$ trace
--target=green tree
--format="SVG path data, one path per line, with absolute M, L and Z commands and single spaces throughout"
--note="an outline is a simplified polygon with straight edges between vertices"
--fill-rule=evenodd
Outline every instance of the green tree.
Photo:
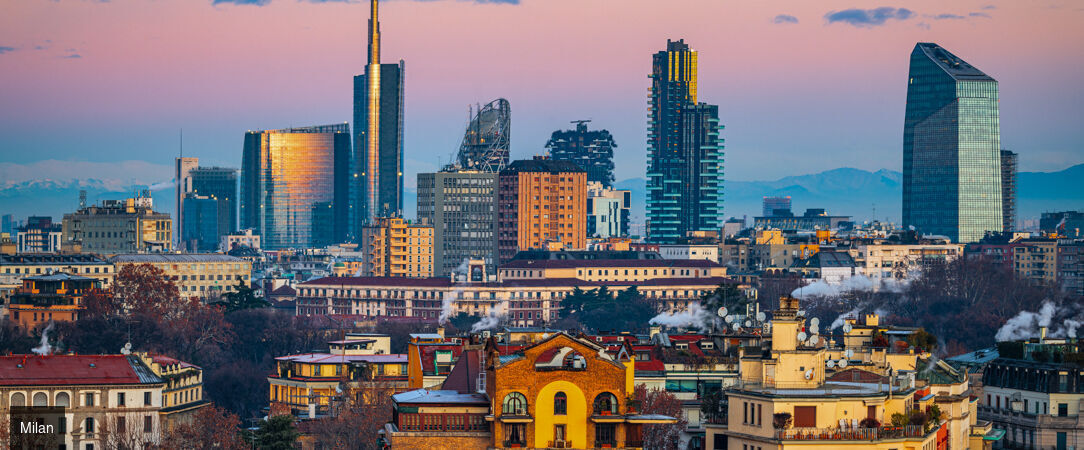
M 254 289 L 239 280 L 234 292 L 230 292 L 220 297 L 220 299 L 211 304 L 222 306 L 225 308 L 227 314 L 240 310 L 262 308 L 270 306 L 270 303 L 263 298 L 256 295 Z
M 292 450 L 299 435 L 295 426 L 293 417 L 287 415 L 273 416 L 268 420 L 261 421 L 258 428 L 254 433 L 253 440 L 258 448 L 262 450 Z

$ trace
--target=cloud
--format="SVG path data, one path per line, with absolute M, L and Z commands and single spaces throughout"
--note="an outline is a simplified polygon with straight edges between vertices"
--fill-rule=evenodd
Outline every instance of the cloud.
M 991 4 L 989 5 L 985 5 L 980 9 L 987 10 L 992 10 L 996 9 L 996 6 Z
M 840 22 L 852 25 L 856 27 L 870 27 L 883 25 L 890 19 L 903 20 L 907 20 L 915 16 L 915 13 L 910 10 L 905 8 L 883 7 L 872 9 L 863 9 L 855 8 L 838 11 L 834 11 L 827 13 L 824 17 L 828 23 Z
M 992 17 L 989 14 L 981 12 L 971 12 L 970 14 L 969 12 L 969 17 L 975 17 L 988 18 Z
M 926 30 L 930 30 L 932 28 L 931 27 L 928 23 L 924 22 L 921 22 L 917 24 L 918 27 Z
M 0 54 L 3 54 L 17 50 L 15 49 L 17 48 L 7 46 L 0 46 Z
M 263 6 L 270 3 L 270 0 L 213 0 L 212 5 L 227 4 L 246 5 Z
M 60 57 L 62 58 L 65 59 L 78 59 L 82 58 L 80 54 L 76 53 L 74 53 L 64 56 Z
M 958 14 L 944 13 L 945 14 L 931 15 L 927 15 L 926 17 L 936 20 L 954 20 L 965 19 L 965 16 L 959 15 Z
M 774 23 L 779 24 L 796 24 L 800 22 L 795 16 L 784 14 L 778 14 L 773 20 Z

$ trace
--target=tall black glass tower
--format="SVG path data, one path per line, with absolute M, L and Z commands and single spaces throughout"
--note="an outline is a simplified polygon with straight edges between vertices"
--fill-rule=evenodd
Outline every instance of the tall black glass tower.
M 987 231 L 1003 230 L 1002 178 L 998 99 L 999 93 L 996 80 L 934 43 L 918 43 L 911 54 L 903 142 L 903 224 L 926 234 L 942 235 L 961 243 L 979 241 Z
M 368 61 L 364 74 L 354 76 L 354 171 L 352 175 L 354 188 L 354 200 L 351 205 L 352 213 L 351 234 L 357 236 L 362 225 L 370 223 L 375 217 L 397 215 L 402 212 L 403 180 L 403 85 L 404 63 L 401 59 L 398 64 L 380 64 L 380 35 L 377 0 L 371 0 L 371 17 L 368 27 Z

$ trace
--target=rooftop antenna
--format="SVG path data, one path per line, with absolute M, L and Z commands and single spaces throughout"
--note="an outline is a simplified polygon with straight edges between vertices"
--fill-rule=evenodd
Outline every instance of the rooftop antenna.
M 179 149 L 180 157 L 183 157 L 183 127 L 179 132 Z

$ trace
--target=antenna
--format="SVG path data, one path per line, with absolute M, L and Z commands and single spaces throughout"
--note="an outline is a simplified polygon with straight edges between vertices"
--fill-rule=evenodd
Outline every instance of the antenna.
M 180 157 L 183 157 L 183 129 L 184 128 L 180 129 L 179 138 L 179 149 Z

